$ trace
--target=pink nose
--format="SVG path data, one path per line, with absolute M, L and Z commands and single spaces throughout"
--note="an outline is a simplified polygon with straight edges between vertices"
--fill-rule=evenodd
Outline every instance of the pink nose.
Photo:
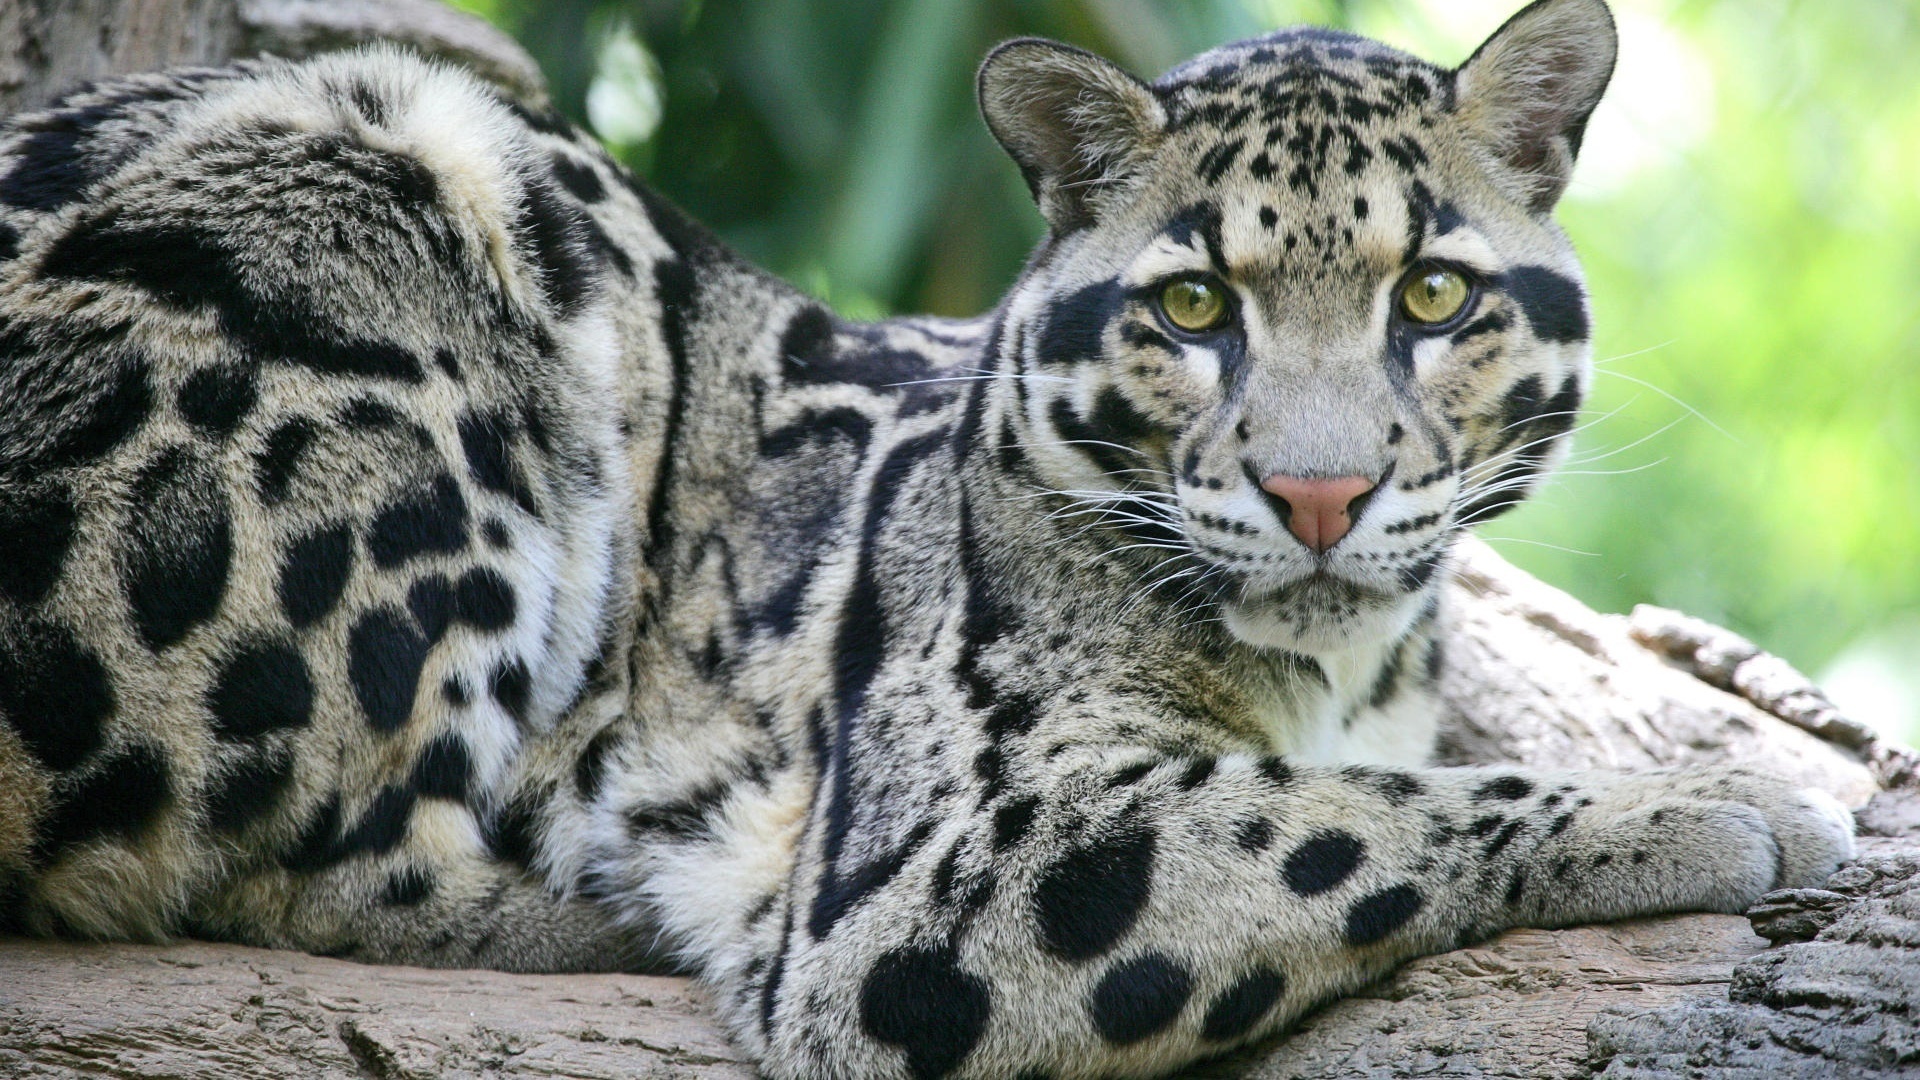
M 1303 544 L 1316 553 L 1324 553 L 1336 544 L 1351 528 L 1353 515 L 1359 508 L 1353 505 L 1375 489 L 1375 481 L 1363 477 L 1307 478 L 1275 474 L 1260 480 L 1261 488 L 1284 504 L 1283 516 L 1290 530 Z

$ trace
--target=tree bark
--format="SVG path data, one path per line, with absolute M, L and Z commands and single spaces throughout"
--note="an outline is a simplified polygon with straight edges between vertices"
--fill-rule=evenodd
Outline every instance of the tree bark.
M 266 54 L 301 56 L 376 40 L 396 41 L 422 53 L 459 63 L 531 102 L 545 100 L 544 83 L 536 64 L 511 38 L 479 18 L 449 9 L 434 0 L 0 0 L 0 115 L 38 106 L 78 84 L 118 74 L 218 63 Z
M 1284 1038 L 1196 1070 L 1195 1075 L 1297 1080 L 1343 1077 L 1892 1077 L 1920 1068 L 1920 806 L 1915 756 L 1841 716 L 1805 678 L 1732 633 L 1671 612 L 1645 607 L 1630 617 L 1599 615 L 1468 540 L 1457 557 L 1450 595 L 1442 762 L 1630 768 L 1689 762 L 1741 762 L 1778 770 L 1862 807 L 1863 857 L 1820 888 L 1773 894 L 1745 918 L 1694 914 L 1556 931 L 1516 930 L 1484 945 L 1417 960 L 1386 981 L 1315 1013 Z M 642 976 L 533 976 L 370 967 L 297 954 L 191 942 L 165 947 L 0 940 L 0 1075 L 27 1077 L 750 1077 L 754 1072 L 712 1024 L 699 990 L 685 980 Z M 112 74 L 270 53 L 297 56 L 372 40 L 394 40 L 465 65 L 527 100 L 545 96 L 537 67 L 505 34 L 428 0 L 0 0 L 0 112 L 40 105 L 71 84 Z

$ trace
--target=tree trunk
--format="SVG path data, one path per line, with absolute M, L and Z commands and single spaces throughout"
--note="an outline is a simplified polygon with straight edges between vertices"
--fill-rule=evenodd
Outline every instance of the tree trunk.
M 1894 1077 L 1920 1067 L 1920 806 L 1915 756 L 1843 717 L 1794 670 L 1727 631 L 1650 607 L 1627 617 L 1598 615 L 1470 541 L 1462 546 L 1451 587 L 1442 761 L 1629 768 L 1684 762 L 1747 762 L 1789 774 L 1862 807 L 1863 857 L 1820 888 L 1773 894 L 1746 918 L 1692 914 L 1557 931 L 1514 930 L 1484 945 L 1426 958 L 1310 1017 L 1286 1038 L 1205 1067 L 1195 1075 L 1301 1079 L 1344 1077 Z M 0 940 L 0 1075 L 27 1077 L 173 1076 L 514 1077 L 751 1077 L 752 1071 L 709 1020 L 699 990 L 684 980 L 641 976 L 532 976 L 370 967 L 298 954 L 192 942 L 163 947 Z M 536 66 L 509 38 L 480 21 L 423 0 L 0 0 L 0 113 L 38 105 L 69 85 L 113 74 L 268 53 L 296 56 L 378 38 L 456 61 L 529 100 L 545 94 Z
M 375 40 L 397 41 L 426 54 L 457 62 L 528 100 L 544 100 L 544 83 L 536 64 L 512 39 L 479 18 L 449 9 L 432 0 L 0 0 L 0 115 L 40 105 L 78 84 L 114 75 L 182 66 L 206 65 L 266 54 L 301 56 Z

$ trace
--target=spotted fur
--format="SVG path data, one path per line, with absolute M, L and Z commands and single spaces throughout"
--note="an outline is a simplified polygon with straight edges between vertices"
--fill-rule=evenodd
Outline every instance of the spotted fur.
M 981 319 L 850 323 L 740 261 L 556 119 L 502 100 L 467 77 L 387 50 L 107 82 L 0 128 L 0 699 L 0 912 L 27 933 L 147 940 L 190 934 L 383 961 L 550 971 L 675 964 L 708 980 L 721 1018 L 771 1076 L 1073 1076 L 1153 1074 L 1260 1037 L 1406 959 L 1501 930 L 1684 909 L 1739 910 L 1768 888 L 1815 883 L 1851 850 L 1844 811 L 1764 776 L 1708 768 L 1627 775 L 1426 768 L 1444 640 L 1436 594 L 1451 535 L 1515 502 L 1560 453 L 1587 379 L 1588 313 L 1575 257 L 1548 216 L 1612 63 L 1612 26 L 1599 0 L 1541 0 L 1454 71 L 1343 34 L 1296 29 L 1220 48 L 1147 84 L 1086 53 L 1028 40 L 997 49 L 980 74 L 986 119 L 1030 183 L 1051 232 L 1002 305 Z M 1339 543 L 1317 553 L 1288 533 L 1289 505 L 1260 486 L 1269 475 L 1375 479 Z M 1405 274 L 1438 265 L 1466 275 L 1475 295 L 1455 324 L 1415 327 L 1393 305 Z M 1229 292 L 1230 323 L 1201 336 L 1171 326 L 1153 298 L 1176 277 L 1204 276 Z

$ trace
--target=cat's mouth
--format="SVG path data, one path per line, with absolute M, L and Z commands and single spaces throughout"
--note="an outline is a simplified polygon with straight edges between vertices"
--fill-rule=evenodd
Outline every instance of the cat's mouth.
M 1239 589 L 1221 597 L 1220 608 L 1224 622 L 1234 636 L 1248 644 L 1310 654 L 1322 654 L 1349 648 L 1368 641 L 1385 639 L 1402 632 L 1419 605 L 1417 596 L 1344 577 L 1322 564 L 1306 575 L 1282 582 L 1243 581 Z

